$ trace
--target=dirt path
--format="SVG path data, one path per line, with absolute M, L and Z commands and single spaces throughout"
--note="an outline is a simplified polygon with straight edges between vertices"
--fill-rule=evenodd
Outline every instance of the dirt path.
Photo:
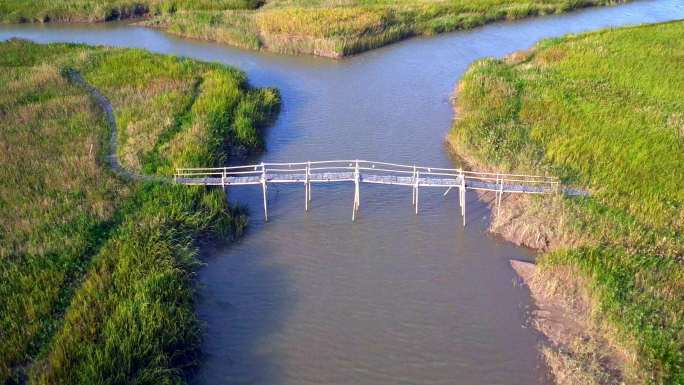
M 144 181 L 165 182 L 173 182 L 173 179 L 169 177 L 136 173 L 126 169 L 121 164 L 118 155 L 118 132 L 116 120 L 113 107 L 109 99 L 105 96 L 97 89 L 84 80 L 79 72 L 73 69 L 67 69 L 65 73 L 67 78 L 72 82 L 85 90 L 102 110 L 105 115 L 108 125 L 110 129 L 109 146 L 107 157 L 107 162 L 111 170 L 119 176 L 128 179 Z

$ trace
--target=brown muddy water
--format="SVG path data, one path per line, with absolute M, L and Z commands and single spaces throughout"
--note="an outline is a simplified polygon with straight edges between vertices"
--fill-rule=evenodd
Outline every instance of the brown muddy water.
M 469 194 L 467 228 L 462 226 L 455 192 L 443 199 L 441 191 L 421 191 L 420 215 L 413 214 L 409 188 L 361 186 L 361 213 L 356 223 L 351 222 L 353 190 L 350 186 L 314 186 L 311 211 L 304 213 L 304 192 L 302 186 L 271 188 L 269 198 L 270 222 L 263 223 L 260 190 L 248 187 L 231 190 L 230 199 L 248 205 L 252 213 L 250 230 L 240 242 L 204 255 L 206 265 L 199 273 L 198 313 L 206 325 L 203 363 L 193 382 L 200 384 L 548 384 L 546 371 L 537 350 L 540 336 L 524 325 L 530 305 L 529 291 L 514 285 L 514 273 L 508 259 L 534 260 L 534 253 L 486 234 L 489 210 Z M 528 47 L 541 38 L 607 27 L 684 18 L 684 1 L 677 0 L 639 2 L 517 22 L 495 24 L 465 32 L 452 33 L 430 38 L 416 38 L 340 61 L 310 57 L 292 57 L 245 51 L 210 43 L 180 39 L 158 31 L 122 24 L 70 26 L 62 25 L 0 26 L 0 40 L 16 36 L 40 42 L 66 41 L 139 48 L 233 65 L 247 72 L 252 85 L 277 87 L 282 91 L 283 109 L 276 123 L 267 131 L 265 161 L 297 161 L 354 158 L 440 167 L 455 166 L 442 142 L 454 116 L 449 100 L 455 83 L 470 63 L 481 57 L 502 55 Z

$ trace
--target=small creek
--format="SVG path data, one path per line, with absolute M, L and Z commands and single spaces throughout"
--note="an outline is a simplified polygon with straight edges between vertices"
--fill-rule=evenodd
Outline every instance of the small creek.
M 441 191 L 421 190 L 420 215 L 412 213 L 410 189 L 362 185 L 360 218 L 351 223 L 352 186 L 314 186 L 312 208 L 305 214 L 303 186 L 271 188 L 269 200 L 270 222 L 263 223 L 260 189 L 248 187 L 231 190 L 231 198 L 247 204 L 252 212 L 250 230 L 240 242 L 205 255 L 206 266 L 200 272 L 199 316 L 206 322 L 203 364 L 194 382 L 201 384 L 548 384 L 537 348 L 539 336 L 524 325 L 530 305 L 528 290 L 513 285 L 514 273 L 507 262 L 511 258 L 534 260 L 534 253 L 486 234 L 489 210 L 472 195 L 468 195 L 468 226 L 462 227 L 456 192 L 443 199 Z M 295 161 L 354 158 L 439 167 L 454 166 L 442 142 L 454 116 L 449 99 L 456 81 L 473 61 L 486 56 L 499 56 L 528 47 L 541 38 L 606 27 L 684 18 L 684 3 L 680 0 L 644 1 L 510 23 L 498 23 L 474 30 L 406 41 L 340 61 L 311 57 L 292 57 L 245 51 L 216 44 L 177 38 L 158 31 L 122 24 L 90 25 L 0 25 L 0 41 L 15 36 L 42 42 L 64 41 L 148 49 L 152 51 L 226 63 L 246 71 L 252 84 L 280 88 L 284 104 L 278 121 L 267 131 L 265 161 Z

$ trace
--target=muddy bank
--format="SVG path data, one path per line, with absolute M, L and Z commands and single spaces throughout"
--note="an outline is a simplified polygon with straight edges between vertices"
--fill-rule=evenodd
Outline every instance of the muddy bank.
M 594 326 L 590 318 L 592 304 L 586 291 L 586 283 L 579 278 L 579 274 L 567 267 L 540 270 L 533 263 L 511 260 L 511 266 L 519 276 L 522 283 L 529 288 L 536 307 L 531 316 L 531 324 L 547 338 L 541 348 L 542 354 L 558 385 L 601 385 L 624 384 L 621 369 L 623 359 L 617 351 L 611 347 Z

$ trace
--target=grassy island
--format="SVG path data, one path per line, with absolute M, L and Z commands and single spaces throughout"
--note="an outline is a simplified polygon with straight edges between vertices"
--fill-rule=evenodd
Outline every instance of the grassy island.
M 4 91 L 0 99 L 0 259 L 0 383 L 61 384 L 182 384 L 196 363 L 201 334 L 193 306 L 193 274 L 198 264 L 197 248 L 201 240 L 216 235 L 229 239 L 239 235 L 247 222 L 244 211 L 227 205 L 223 191 L 125 178 L 110 170 L 110 128 L 99 105 L 66 75 L 75 71 L 112 102 L 118 125 L 117 152 L 123 166 L 133 172 L 168 175 L 175 165 L 195 166 L 222 163 L 235 147 L 249 152 L 261 148 L 260 130 L 278 109 L 279 97 L 275 90 L 250 88 L 243 72 L 220 65 L 126 49 L 114 49 L 62 44 L 40 45 L 16 40 L 0 43 L 0 82 Z
M 494 222 L 494 229 L 506 234 L 506 227 L 527 226 L 521 233 L 546 240 L 551 251 L 539 258 L 538 265 L 542 275 L 560 285 L 570 280 L 582 282 L 591 304 L 591 319 L 599 331 L 620 354 L 626 383 L 645 384 L 683 384 L 684 380 L 684 41 L 684 21 L 663 24 L 608 30 L 541 41 L 529 51 L 516 53 L 504 59 L 486 59 L 473 64 L 459 85 L 456 99 L 457 119 L 449 138 L 456 150 L 470 149 L 463 154 L 476 166 L 509 171 L 529 171 L 559 176 L 567 183 L 581 186 L 593 192 L 591 197 L 579 199 L 531 199 L 523 201 L 523 211 L 509 203 L 508 212 Z
M 289 54 L 311 54 L 337 58 L 379 47 L 411 36 L 435 34 L 480 26 L 486 23 L 501 20 L 513 20 L 533 16 L 561 13 L 584 7 L 619 3 L 624 0 L 400 0 L 358 0 L 336 1 L 310 0 L 222 0 L 218 1 L 198 0 L 186 1 L 138 0 L 62 0 L 55 1 L 37 0 L 9 0 L 0 5 L 0 22 L 106 21 L 135 17 L 146 17 L 144 24 L 182 36 L 225 43 L 249 49 L 260 49 Z

